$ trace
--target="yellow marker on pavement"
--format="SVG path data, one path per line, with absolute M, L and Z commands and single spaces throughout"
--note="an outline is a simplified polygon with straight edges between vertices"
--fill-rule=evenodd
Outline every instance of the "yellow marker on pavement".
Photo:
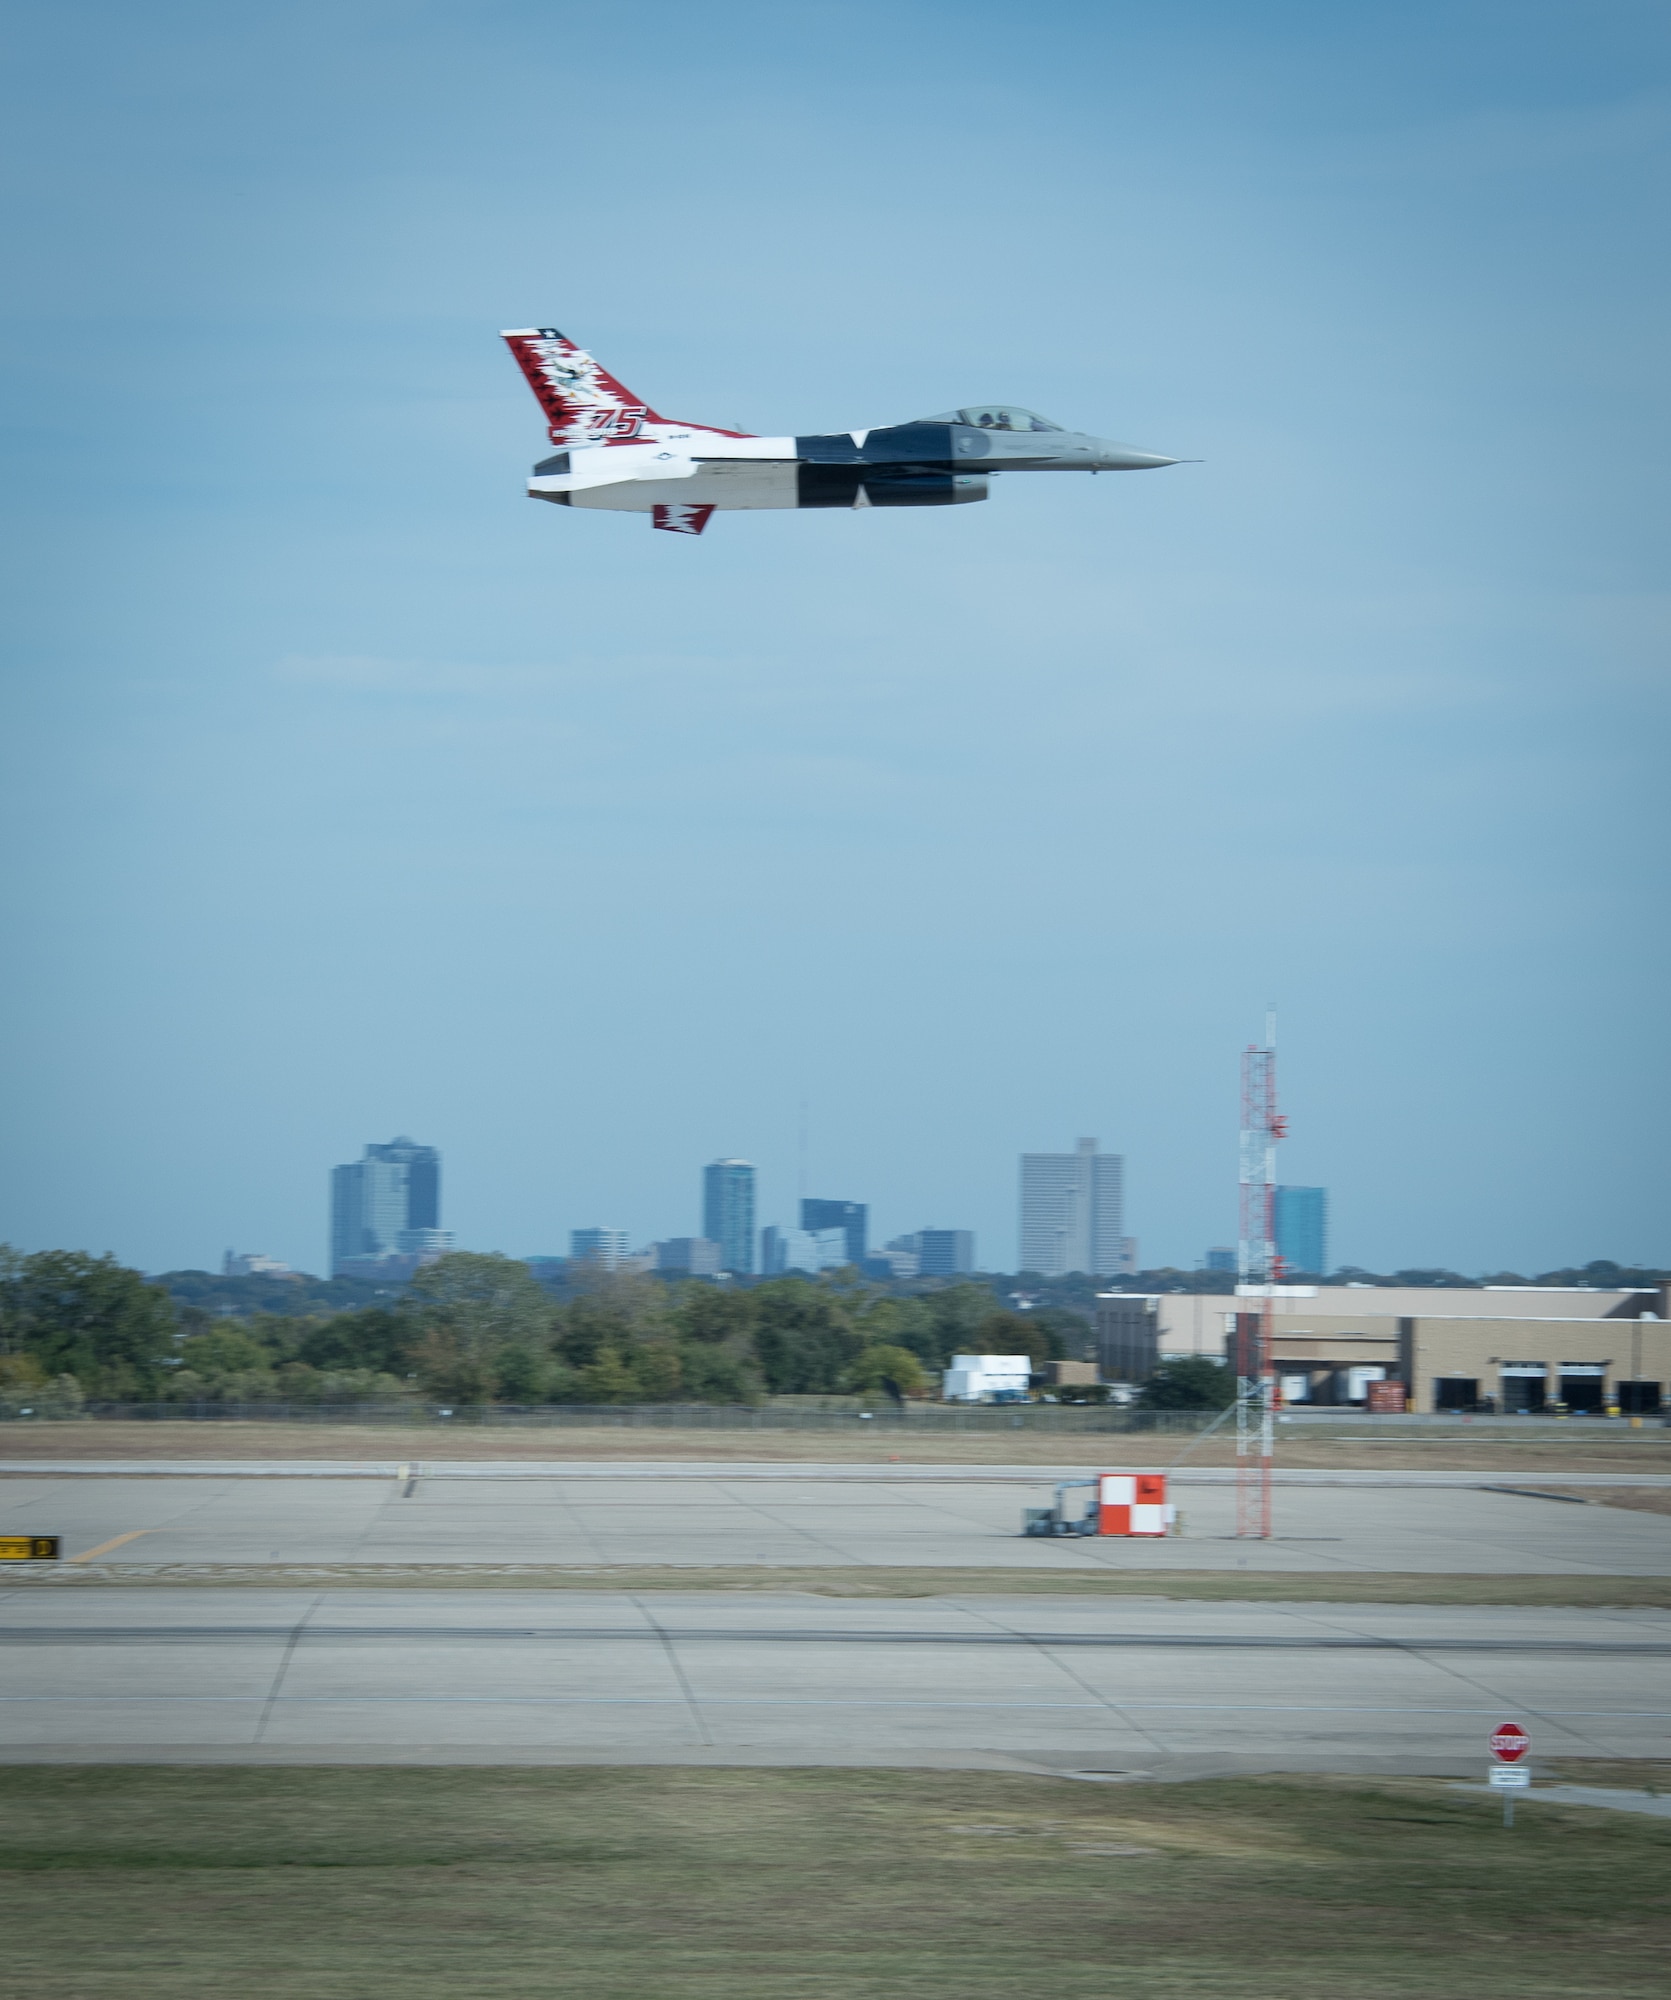
M 67 1559 L 72 1562 L 80 1563 L 93 1560 L 149 1532 L 145 1530 L 137 1530 L 125 1533 Z

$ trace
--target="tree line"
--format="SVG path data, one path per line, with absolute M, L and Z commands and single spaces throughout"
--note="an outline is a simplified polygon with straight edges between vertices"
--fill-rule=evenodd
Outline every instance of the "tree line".
M 420 1397 L 442 1403 L 752 1403 L 768 1396 L 867 1392 L 904 1398 L 929 1393 L 955 1352 L 1028 1353 L 1036 1362 L 1080 1351 L 1089 1327 L 1081 1317 L 1061 1311 L 1010 1312 L 985 1286 L 966 1282 L 912 1297 L 891 1296 L 849 1274 L 781 1278 L 742 1288 L 601 1274 L 578 1297 L 556 1300 L 521 1262 L 501 1255 L 454 1253 L 421 1270 L 401 1295 L 359 1309 L 228 1318 L 188 1303 L 113 1258 L 59 1251 L 24 1255 L 0 1245 L 0 1400 L 12 1413 L 69 1414 L 89 1402 L 335 1403 Z

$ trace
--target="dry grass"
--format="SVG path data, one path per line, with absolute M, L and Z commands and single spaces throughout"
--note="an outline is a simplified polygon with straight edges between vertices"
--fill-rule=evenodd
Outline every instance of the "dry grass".
M 799 1592 L 828 1597 L 880 1598 L 1029 1596 L 1281 1602 L 1671 1609 L 1671 1577 L 1361 1572 L 1150 1571 L 734 1565 L 706 1567 L 387 1564 L 251 1565 L 192 1563 L 144 1565 L 112 1562 L 88 1565 L 11 1565 L 3 1579 L 9 1588 L 56 1589 L 93 1586 L 242 1586 L 315 1589 L 352 1588 L 722 1592 Z
M 0 1434 L 0 1469 L 24 1470 L 38 1459 L 292 1459 L 326 1461 L 647 1461 L 969 1465 L 1167 1466 L 1190 1441 L 1187 1437 L 1141 1433 L 1009 1431 L 956 1432 L 927 1417 L 913 1422 L 908 1436 L 871 1426 L 809 1431 L 651 1428 L 633 1424 L 507 1428 L 286 1423 L 89 1421 L 10 1423 Z M 1279 1443 L 1278 1466 L 1315 1469 L 1386 1469 L 1405 1465 L 1430 1470 L 1481 1470 L 1508 1477 L 1563 1472 L 1671 1473 L 1671 1430 L 1621 1427 L 1606 1433 L 1523 1439 L 1511 1433 L 1477 1431 L 1420 1435 L 1405 1431 L 1336 1439 L 1284 1434 Z M 1228 1466 L 1234 1461 L 1231 1441 L 1214 1437 L 1190 1452 L 1190 1466 Z
M 1622 1487 L 1568 1488 L 1552 1486 L 1549 1490 L 1567 1498 L 1604 1506 L 1671 1516 L 1671 1489 Z
M 1643 1790 L 1662 1796 L 1671 1794 L 1671 1759 L 1650 1759 L 1540 1758 L 1535 1769 L 1540 1781 Z
M 984 1773 L 443 1769 L 41 1768 L 0 1769 L 0 1859 L 8 1868 L 6 1963 L 12 1991 L 41 2000 L 452 2000 L 900 2000 L 1176 2000 L 1378 2000 L 1662 1995 L 1671 1934 L 1671 1827 L 1646 1818 L 1541 1804 L 1506 1833 L 1493 1800 L 1462 1797 L 1433 1782 L 1269 1779 L 1168 1786 L 1102 1786 Z

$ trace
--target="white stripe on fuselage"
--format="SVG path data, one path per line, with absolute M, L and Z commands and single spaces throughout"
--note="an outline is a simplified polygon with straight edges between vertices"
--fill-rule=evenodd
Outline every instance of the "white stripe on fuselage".
M 710 463 L 698 464 L 692 476 L 671 480 L 637 478 L 574 490 L 569 497 L 571 506 L 618 511 L 650 511 L 656 504 L 709 505 L 728 510 L 795 509 L 798 505 L 798 471 L 794 462 L 754 462 Z
M 662 428 L 660 435 L 665 443 L 682 447 L 693 457 L 706 461 L 734 460 L 794 462 L 798 456 L 795 437 L 735 437 L 698 429 L 667 426 Z

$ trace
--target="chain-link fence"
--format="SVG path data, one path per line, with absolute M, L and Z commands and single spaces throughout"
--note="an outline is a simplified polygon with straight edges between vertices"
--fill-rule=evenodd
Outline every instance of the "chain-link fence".
M 743 1432 L 876 1430 L 922 1438 L 963 1434 L 1026 1431 L 1065 1435 L 1152 1432 L 1189 1434 L 1202 1428 L 1216 1413 L 1208 1411 L 1154 1412 L 1099 1405 L 908 1406 L 867 1411 L 856 1407 L 800 1407 L 779 1403 L 755 1405 L 565 1405 L 530 1407 L 498 1404 L 445 1406 L 417 1402 L 301 1403 L 267 1401 L 243 1403 L 219 1401 L 152 1403 L 87 1402 L 79 1414 L 90 1420 L 292 1423 L 313 1425 L 422 1426 L 431 1428 L 638 1429 Z

